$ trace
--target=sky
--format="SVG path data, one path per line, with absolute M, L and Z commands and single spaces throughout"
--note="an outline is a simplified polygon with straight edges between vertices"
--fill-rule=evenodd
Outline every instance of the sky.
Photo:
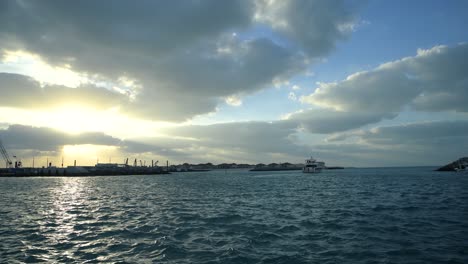
M 56 1 L 0 0 L 0 139 L 10 155 L 22 160 L 25 166 L 45 166 L 48 161 L 58 166 L 71 164 L 92 165 L 98 162 L 123 163 L 126 158 L 172 163 L 255 163 L 286 162 L 299 163 L 312 156 L 332 166 L 351 166 L 358 167 L 443 165 L 468 154 L 468 21 L 466 1 L 429 1 L 251 0 L 227 1 L 205 0 L 156 1 Z

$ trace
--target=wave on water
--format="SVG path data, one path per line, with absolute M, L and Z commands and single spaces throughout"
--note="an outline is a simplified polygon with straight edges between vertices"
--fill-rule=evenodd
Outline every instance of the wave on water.
M 438 173 L 422 168 L 387 169 L 348 169 L 337 171 L 326 171 L 317 175 L 306 175 L 296 171 L 279 173 L 238 171 L 206 172 L 167 175 L 79 178 L 0 178 L 0 184 L 0 259 L 4 262 L 39 262 L 192 263 L 457 263 L 468 263 L 467 235 L 468 231 L 468 178 L 454 173 Z

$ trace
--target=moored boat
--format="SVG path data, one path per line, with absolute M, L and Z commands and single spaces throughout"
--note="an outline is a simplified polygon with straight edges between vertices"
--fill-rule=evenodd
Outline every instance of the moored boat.
M 325 163 L 320 161 L 318 161 L 311 157 L 310 159 L 306 159 L 303 169 L 302 168 L 303 173 L 318 173 L 322 171 L 325 167 Z

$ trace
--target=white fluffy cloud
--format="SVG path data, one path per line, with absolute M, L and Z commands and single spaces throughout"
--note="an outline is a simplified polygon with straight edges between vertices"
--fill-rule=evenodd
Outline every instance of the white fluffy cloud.
M 229 97 L 225 99 L 225 100 L 228 105 L 235 106 L 240 106 L 242 105 L 242 101 L 239 97 L 235 96 L 229 96 Z
M 312 104 L 341 111 L 362 111 L 396 113 L 400 112 L 405 106 L 409 106 L 413 109 L 424 111 L 444 111 L 453 110 L 463 112 L 468 111 L 468 52 L 468 44 L 461 44 L 453 47 L 437 46 L 427 50 L 419 50 L 417 56 L 404 58 L 400 60 L 386 63 L 372 70 L 361 72 L 348 76 L 345 80 L 332 83 L 320 83 L 313 94 L 301 98 L 302 101 Z
M 342 1 L 298 0 L 256 0 L 257 9 L 255 16 L 256 20 L 271 25 L 273 29 L 279 32 L 289 39 L 296 45 L 300 46 L 305 52 L 314 57 L 320 57 L 329 52 L 334 48 L 336 40 L 345 38 L 355 22 L 353 10 Z
M 295 93 L 293 92 L 289 92 L 288 96 L 288 100 L 289 99 L 293 101 L 296 101 L 297 99 L 297 97 Z

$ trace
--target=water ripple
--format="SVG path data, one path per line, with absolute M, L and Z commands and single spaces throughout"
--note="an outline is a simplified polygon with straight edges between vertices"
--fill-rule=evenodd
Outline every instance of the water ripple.
M 318 175 L 304 175 L 298 172 L 278 173 L 253 173 L 244 171 L 195 173 L 152 176 L 101 177 L 83 178 L 0 178 L 0 217 L 2 221 L 0 228 L 0 258 L 4 262 L 36 263 L 41 262 L 93 263 L 97 262 L 118 263 L 363 263 L 468 263 L 468 178 L 457 174 L 432 172 L 427 168 L 406 168 L 402 169 L 353 169 L 338 171 L 327 171 Z

